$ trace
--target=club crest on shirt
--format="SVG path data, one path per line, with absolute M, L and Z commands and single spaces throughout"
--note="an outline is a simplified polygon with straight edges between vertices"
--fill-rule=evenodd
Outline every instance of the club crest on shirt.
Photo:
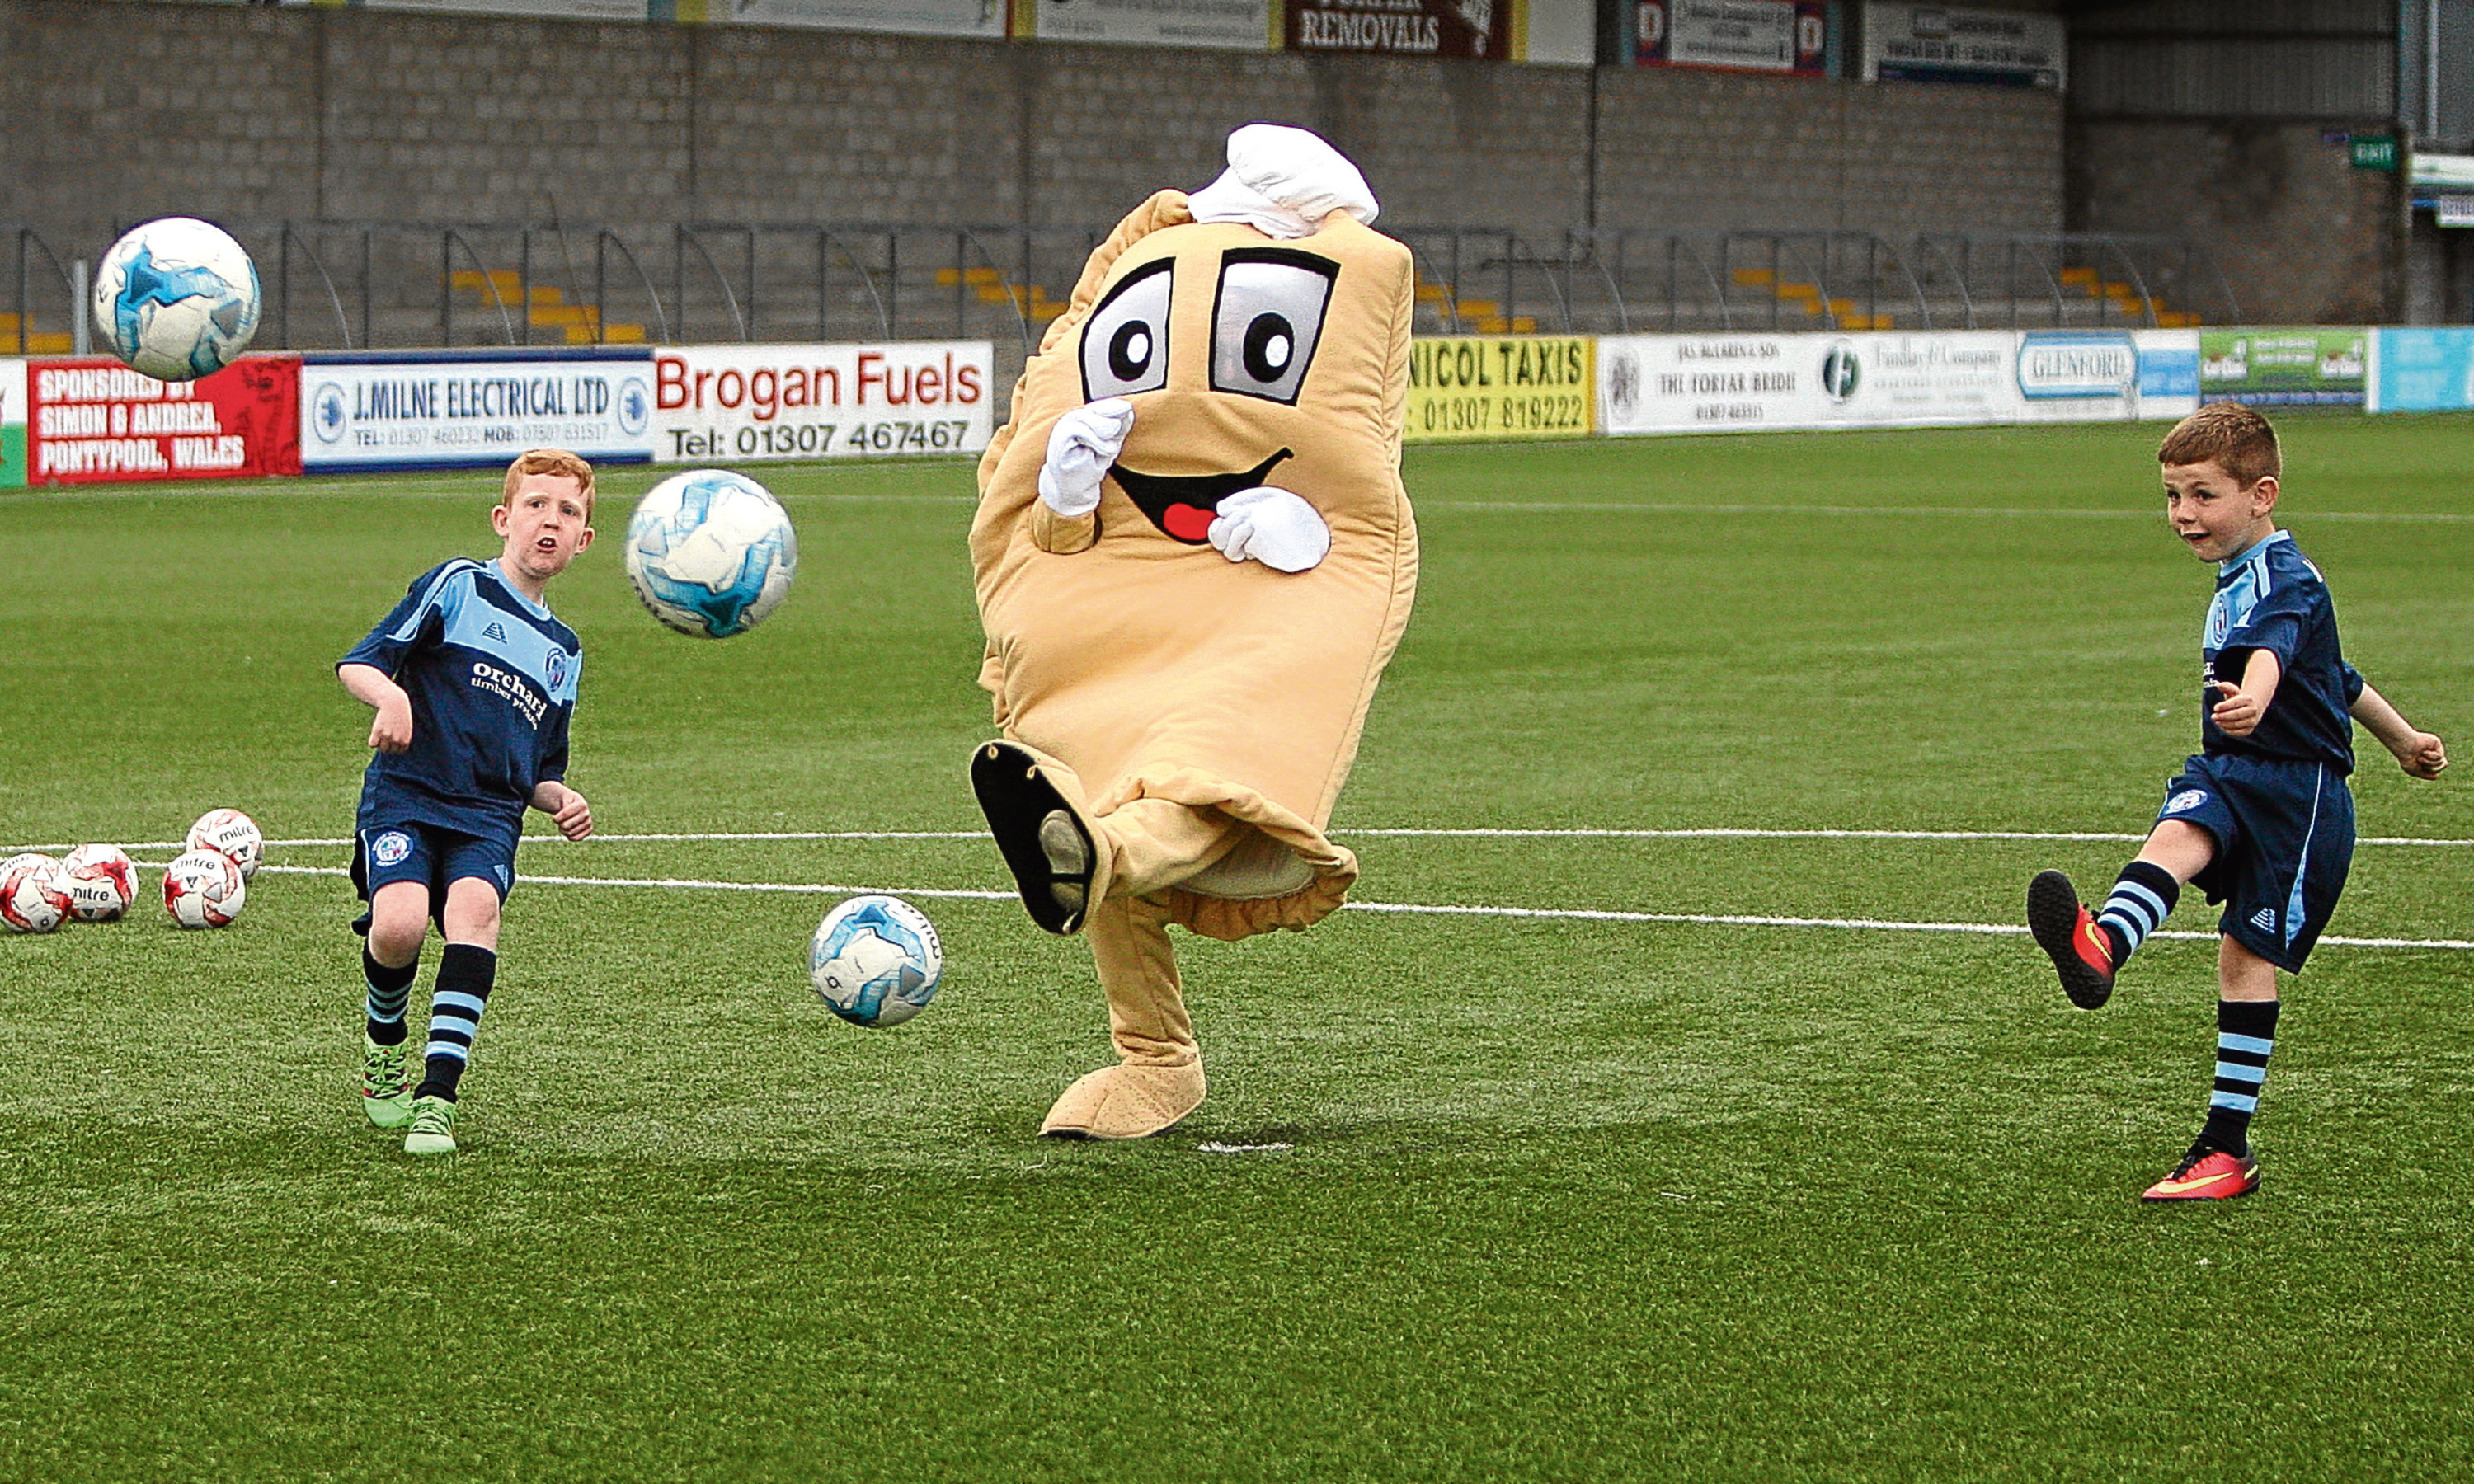
M 411 843 L 404 831 L 389 830 L 373 837 L 370 848 L 372 857 L 380 867 L 392 867 L 402 862 L 411 852 Z
M 545 672 L 549 687 L 554 691 L 562 687 L 569 672 L 570 659 L 563 650 L 553 645 L 547 650 Z
M 2208 797 L 2205 791 L 2193 789 L 2183 791 L 2171 797 L 2165 806 L 2164 813 L 2171 815 L 2186 812 L 2201 805 Z

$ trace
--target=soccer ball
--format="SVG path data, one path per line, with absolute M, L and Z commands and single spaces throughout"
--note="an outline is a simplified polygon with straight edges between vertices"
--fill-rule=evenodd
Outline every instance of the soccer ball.
M 625 569 L 638 596 L 659 621 L 683 634 L 717 638 L 739 634 L 760 623 L 782 603 L 795 572 L 798 544 L 788 517 L 774 496 L 754 481 L 726 470 L 699 469 L 671 476 L 651 489 L 638 504 L 628 526 Z
M 260 323 L 261 290 L 253 261 L 237 242 L 218 227 L 192 218 L 171 217 L 145 223 L 121 237 L 100 260 L 93 284 L 93 313 L 105 341 L 121 360 L 142 373 L 168 381 L 189 381 L 219 371 L 245 351 Z
M 59 879 L 60 863 L 49 856 L 29 853 L 12 857 L 0 870 L 0 925 L 13 933 L 47 933 L 57 929 L 71 911 L 71 899 Z
M 816 930 L 811 949 L 811 980 L 818 995 L 837 1016 L 861 1026 L 888 1027 L 904 1022 L 923 1010 L 938 988 L 944 962 L 937 932 L 925 915 L 907 902 L 891 896 L 866 895 L 849 898 L 829 911 Z
M 93 922 L 120 920 L 136 897 L 136 869 L 126 852 L 110 845 L 82 845 L 71 850 L 61 861 L 60 882 L 71 899 L 70 914 L 75 921 Z
M 184 928 L 220 927 L 233 922 L 246 902 L 246 885 L 239 867 L 229 857 L 213 850 L 192 850 L 175 859 L 167 869 L 163 884 L 164 907 L 178 923 Z
M 219 807 L 200 817 L 188 829 L 184 844 L 187 850 L 209 850 L 228 856 L 238 869 L 244 880 L 253 878 L 262 859 L 263 840 L 260 829 L 249 816 L 236 809 Z

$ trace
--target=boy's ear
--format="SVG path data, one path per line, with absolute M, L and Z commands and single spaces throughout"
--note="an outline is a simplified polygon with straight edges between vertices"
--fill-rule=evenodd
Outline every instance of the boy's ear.
M 594 529 L 588 523 L 581 529 L 575 550 L 579 554 L 589 548 L 594 538 Z
M 2258 514 L 2265 515 L 2274 511 L 2280 492 L 2280 485 L 2277 475 L 2263 475 L 2253 486 L 2250 491 Z
M 511 515 L 507 507 L 502 503 L 494 506 L 491 513 L 491 521 L 494 532 L 502 538 L 508 535 L 511 529 Z

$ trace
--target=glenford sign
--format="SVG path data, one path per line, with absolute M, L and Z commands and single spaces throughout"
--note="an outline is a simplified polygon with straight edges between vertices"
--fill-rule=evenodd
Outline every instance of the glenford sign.
M 2031 333 L 2023 338 L 2018 363 L 2018 383 L 2021 395 L 2031 400 L 2131 395 L 2136 393 L 2139 379 L 2139 348 L 2129 332 L 2110 333 Z

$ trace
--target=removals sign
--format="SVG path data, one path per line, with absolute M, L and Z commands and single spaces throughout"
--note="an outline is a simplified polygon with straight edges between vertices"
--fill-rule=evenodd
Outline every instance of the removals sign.
M 37 359 L 26 363 L 26 479 L 31 484 L 85 484 L 298 474 L 301 470 L 298 406 L 300 356 L 255 353 L 195 382 L 166 382 L 145 375 L 110 358 Z
M 770 461 L 911 454 L 973 453 L 985 449 L 992 434 L 993 347 L 987 342 L 908 342 L 872 344 L 763 345 L 663 347 L 654 351 L 652 440 L 656 461 L 681 463 Z

